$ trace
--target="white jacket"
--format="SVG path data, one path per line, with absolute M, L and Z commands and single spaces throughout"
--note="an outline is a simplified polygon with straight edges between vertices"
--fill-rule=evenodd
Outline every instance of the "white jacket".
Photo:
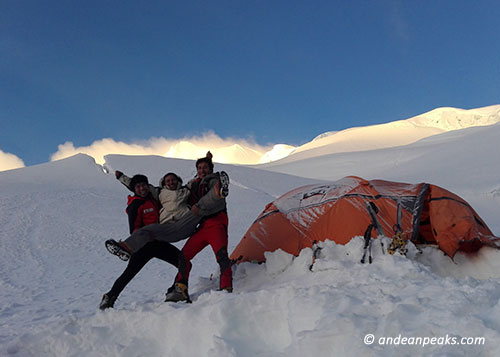
M 165 187 L 162 188 L 159 194 L 159 199 L 162 206 L 160 210 L 160 219 L 159 217 L 160 224 L 174 222 L 185 216 L 189 212 L 191 208 L 188 204 L 188 199 L 190 192 L 188 188 L 183 186 L 179 183 L 179 187 L 175 190 L 171 190 Z

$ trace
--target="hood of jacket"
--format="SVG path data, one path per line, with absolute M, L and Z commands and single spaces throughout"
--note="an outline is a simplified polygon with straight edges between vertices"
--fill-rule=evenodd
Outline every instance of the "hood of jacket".
M 153 200 L 152 196 L 149 192 L 148 195 L 146 197 L 142 197 L 134 195 L 135 196 L 128 195 L 127 205 L 129 205 L 133 202 L 137 200 L 145 201 L 148 200 Z

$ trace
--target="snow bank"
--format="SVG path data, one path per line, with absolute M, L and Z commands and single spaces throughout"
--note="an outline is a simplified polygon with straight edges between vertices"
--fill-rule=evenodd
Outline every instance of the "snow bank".
M 200 279 L 193 289 L 194 304 L 150 302 L 123 306 L 86 317 L 60 316 L 48 325 L 22 336 L 8 347 L 7 352 L 31 356 L 43 354 L 58 356 L 155 356 L 176 355 L 233 356 L 376 355 L 498 355 L 500 348 L 496 342 L 500 337 L 500 283 L 497 279 L 481 280 L 470 278 L 459 279 L 435 274 L 432 269 L 418 262 L 416 249 L 411 249 L 410 258 L 397 255 L 382 255 L 377 241 L 373 246 L 374 264 L 360 264 L 363 241 L 361 237 L 357 237 L 344 247 L 329 241 L 320 244 L 322 249 L 311 270 L 313 250 L 305 248 L 297 258 L 281 251 L 266 254 L 267 264 L 258 265 L 244 262 L 235 269 L 235 294 L 215 291 L 216 280 Z M 440 338 L 485 337 L 485 345 L 402 345 L 364 344 L 366 334 L 373 334 L 378 341 L 384 337 L 433 337 Z M 450 259 L 441 255 L 431 255 L 432 265 L 439 265 Z M 495 252 L 498 270 L 499 255 Z

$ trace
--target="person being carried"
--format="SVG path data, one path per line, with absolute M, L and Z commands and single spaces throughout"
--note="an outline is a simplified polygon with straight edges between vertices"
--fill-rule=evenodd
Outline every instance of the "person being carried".
M 208 245 L 210 245 L 214 253 L 220 268 L 220 279 L 219 288 L 228 292 L 232 292 L 232 273 L 231 264 L 228 254 L 228 219 L 225 195 L 221 195 L 218 206 L 219 210 L 204 218 L 196 232 L 188 240 L 182 249 L 181 259 L 179 265 L 179 271 L 176 277 L 174 284 L 167 292 L 165 301 L 185 301 L 190 302 L 188 291 L 188 284 L 189 274 L 192 266 L 191 261 L 196 255 Z M 229 183 L 227 175 L 218 175 L 213 172 L 214 168 L 211 155 L 207 155 L 207 157 L 198 159 L 196 163 L 197 172 L 197 176 L 187 184 L 191 192 L 189 198 L 189 202 L 196 211 L 201 200 L 214 200 L 209 194 L 213 188 L 219 185 L 227 190 Z
M 128 218 L 130 233 L 150 224 L 153 224 L 158 222 L 163 213 L 165 223 L 174 218 L 177 210 L 170 211 L 164 207 L 160 208 L 160 204 L 153 196 L 149 189 L 149 183 L 147 177 L 143 175 L 136 175 L 127 180 L 127 187 L 133 191 L 135 195 L 129 196 L 126 211 Z M 104 294 L 99 307 L 102 310 L 113 307 L 116 300 L 126 286 L 145 265 L 153 258 L 158 258 L 178 268 L 180 250 L 168 242 L 153 241 L 147 244 L 131 257 L 125 270 L 118 278 L 113 285 L 110 291 Z M 177 187 L 182 184 L 182 180 L 179 181 L 177 175 L 171 173 L 164 176 L 163 180 L 169 175 L 169 187 Z M 116 170 L 115 175 L 119 180 L 124 175 L 120 172 Z

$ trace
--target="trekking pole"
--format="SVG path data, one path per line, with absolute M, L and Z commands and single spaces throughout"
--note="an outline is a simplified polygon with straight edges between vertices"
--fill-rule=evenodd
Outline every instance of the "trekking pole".
M 373 263 L 372 262 L 371 247 L 371 243 L 372 239 L 371 236 L 371 232 L 373 228 L 373 224 L 369 224 L 364 234 L 364 240 L 363 255 L 361 261 L 362 264 L 366 263 L 365 262 L 367 252 L 368 250 L 369 256 L 369 264 Z
M 397 206 L 397 218 L 396 223 L 393 228 L 394 231 L 394 235 L 391 243 L 387 250 L 389 254 L 393 254 L 397 251 L 399 251 L 401 255 L 406 255 L 408 251 L 406 247 L 406 239 L 404 238 L 401 224 L 402 220 L 402 212 L 401 201 L 402 200 L 398 199 Z
M 313 267 L 316 260 L 317 259 L 319 258 L 320 252 L 322 248 L 318 246 L 316 239 L 313 243 L 312 247 L 313 253 L 312 259 L 312 263 L 309 267 L 309 271 L 313 271 Z
M 397 221 L 396 225 L 397 233 L 402 233 L 402 225 L 401 227 L 402 221 L 402 212 L 401 199 L 398 199 L 397 206 Z
M 365 201 L 365 205 L 370 215 L 372 222 L 372 223 L 376 230 L 381 244 L 382 253 L 385 254 L 384 245 L 381 237 L 385 235 L 378 220 L 377 215 L 378 211 L 379 211 L 377 206 L 372 202 Z

